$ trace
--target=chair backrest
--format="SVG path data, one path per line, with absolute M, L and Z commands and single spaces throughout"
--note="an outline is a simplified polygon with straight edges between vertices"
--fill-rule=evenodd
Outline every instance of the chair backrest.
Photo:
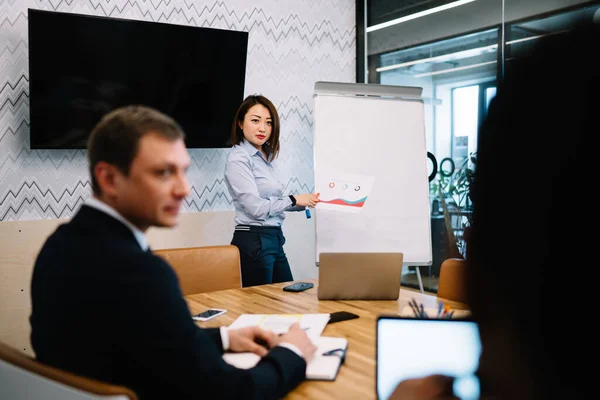
M 217 246 L 207 246 L 187 248 L 153 250 L 155 254 L 164 258 L 172 267 L 178 276 L 183 295 L 187 295 L 242 287 L 241 281 L 240 256 L 238 248 L 233 245 L 221 245 Z
M 137 396 L 131 389 L 121 386 L 102 382 L 73 374 L 44 364 L 15 349 L 0 343 L 0 398 L 4 400 L 26 400 L 30 399 L 61 400 L 78 400 L 82 399 L 99 400 L 138 400 Z
M 442 262 L 440 269 L 437 296 L 439 298 L 462 303 L 467 304 L 468 300 L 467 275 L 467 264 L 465 259 L 457 258 L 448 258 Z

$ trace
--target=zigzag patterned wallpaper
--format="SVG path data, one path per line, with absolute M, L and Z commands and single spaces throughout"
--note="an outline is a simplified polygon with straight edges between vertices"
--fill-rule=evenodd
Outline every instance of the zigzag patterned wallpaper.
M 282 126 L 282 146 L 279 163 L 290 194 L 314 190 L 312 118 L 314 82 L 321 81 L 355 82 L 355 1 L 349 0 L 226 0 L 0 0 L 0 221 L 62 218 L 69 217 L 91 193 L 85 150 L 29 150 L 29 103 L 27 13 L 28 8 L 245 31 L 249 31 L 249 42 L 245 94 L 262 93 L 271 99 L 279 109 Z M 227 149 L 192 149 L 193 164 L 188 175 L 193 186 L 184 211 L 213 211 L 233 209 L 223 178 Z

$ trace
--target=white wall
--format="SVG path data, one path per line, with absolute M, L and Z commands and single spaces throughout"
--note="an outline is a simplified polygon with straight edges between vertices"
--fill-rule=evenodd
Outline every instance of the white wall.
M 249 32 L 245 94 L 261 93 L 273 100 L 280 113 L 282 128 L 281 166 L 288 193 L 295 194 L 313 191 L 313 88 L 316 81 L 355 82 L 355 2 L 351 0 L 330 0 L 323 2 L 311 0 L 173 0 L 169 1 L 89 0 L 56 1 L 44 0 L 0 0 L 0 340 L 29 352 L 28 317 L 30 308 L 29 289 L 33 260 L 45 238 L 62 221 L 68 219 L 91 194 L 85 150 L 29 150 L 29 90 L 27 20 L 27 8 L 245 31 Z M 182 247 L 230 243 L 233 232 L 233 207 L 223 179 L 227 149 L 189 150 L 193 161 L 189 174 L 193 189 L 184 207 L 183 226 L 172 231 L 149 231 L 149 238 L 153 248 Z M 287 242 L 285 246 L 295 279 L 316 278 L 314 242 L 314 219 L 307 220 L 304 213 L 290 213 L 283 227 Z
M 314 83 L 319 80 L 355 82 L 355 2 L 351 0 L 334 0 L 323 2 L 308 0 L 229 0 L 161 1 L 93 0 L 54 1 L 44 0 L 0 0 L 0 221 L 69 218 L 90 194 L 85 150 L 29 150 L 29 89 L 27 21 L 27 8 L 217 28 L 249 32 L 245 94 L 262 93 L 271 99 L 278 108 L 281 118 L 282 134 L 281 165 L 283 178 L 290 194 L 304 193 L 313 189 L 312 145 L 313 141 L 312 125 L 313 93 Z M 223 180 L 226 149 L 195 149 L 190 151 L 193 161 L 189 174 L 193 188 L 185 207 L 188 212 L 233 210 L 231 201 Z

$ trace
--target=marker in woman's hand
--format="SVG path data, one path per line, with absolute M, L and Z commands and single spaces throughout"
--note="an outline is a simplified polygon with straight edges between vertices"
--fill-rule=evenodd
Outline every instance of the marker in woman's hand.
M 309 219 L 311 218 L 311 213 L 308 207 L 305 209 L 306 218 Z M 317 203 L 321 200 L 317 198 L 320 196 L 320 193 L 316 193 L 317 199 L 316 201 Z M 316 204 L 315 205 L 316 207 Z

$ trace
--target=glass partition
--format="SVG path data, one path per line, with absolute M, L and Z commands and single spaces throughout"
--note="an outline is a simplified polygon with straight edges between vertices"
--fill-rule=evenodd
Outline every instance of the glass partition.
M 376 16 L 367 16 L 368 82 L 390 85 L 418 86 L 423 88 L 427 150 L 434 155 L 440 170 L 430 186 L 433 265 L 420 267 L 422 282 L 417 275 L 415 268 L 407 268 L 403 275 L 403 284 L 415 287 L 422 285 L 425 290 L 437 292 L 437 279 L 441 262 L 450 257 L 463 257 L 465 253 L 464 230 L 469 224 L 471 209 L 468 191 L 477 156 L 477 133 L 496 92 L 497 82 L 510 72 L 511 61 L 527 53 L 539 38 L 564 32 L 583 20 L 594 20 L 600 23 L 600 5 L 577 1 L 561 0 L 552 5 L 542 2 L 523 2 L 506 5 L 499 0 L 412 2 L 388 2 L 381 0 L 367 1 L 367 12 L 377 12 Z

